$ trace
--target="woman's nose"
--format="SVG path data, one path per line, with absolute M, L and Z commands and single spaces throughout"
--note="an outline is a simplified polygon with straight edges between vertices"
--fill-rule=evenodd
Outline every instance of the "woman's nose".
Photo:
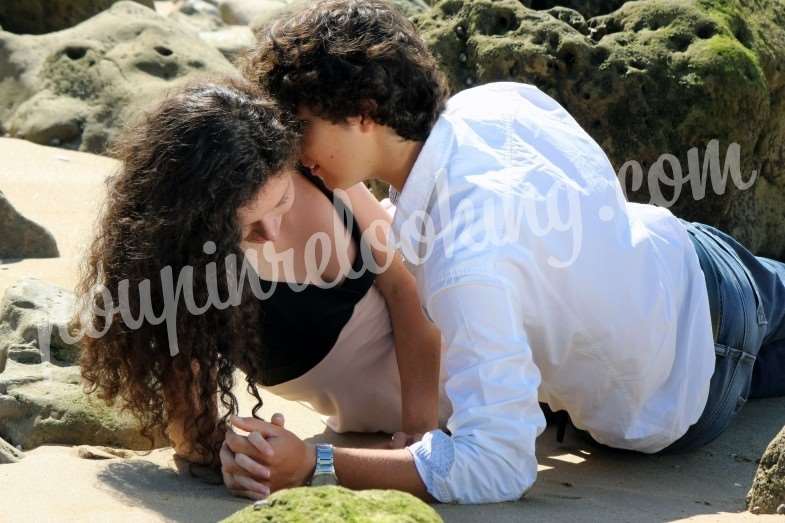
M 275 241 L 278 237 L 280 230 L 282 218 L 281 216 L 277 216 L 268 218 L 262 220 L 262 225 L 264 230 L 264 234 L 265 238 L 269 241 Z

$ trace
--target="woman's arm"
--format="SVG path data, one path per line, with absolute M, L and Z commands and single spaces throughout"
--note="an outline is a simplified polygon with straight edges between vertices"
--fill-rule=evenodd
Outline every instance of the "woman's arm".
M 363 183 L 350 187 L 346 192 L 351 208 L 364 235 L 373 252 L 377 265 L 384 268 L 391 260 L 390 266 L 376 277 L 376 285 L 386 302 L 391 320 L 401 383 L 402 399 L 402 430 L 409 434 L 420 434 L 437 427 L 438 419 L 439 380 L 441 349 L 441 337 L 437 328 L 425 316 L 417 292 L 415 278 L 405 267 L 399 254 L 389 248 L 387 240 L 392 219 Z

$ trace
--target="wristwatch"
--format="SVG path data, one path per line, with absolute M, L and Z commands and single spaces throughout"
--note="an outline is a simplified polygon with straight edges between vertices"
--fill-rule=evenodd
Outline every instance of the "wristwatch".
M 336 473 L 335 474 L 333 447 L 331 444 L 316 444 L 316 465 L 311 479 L 308 484 L 311 486 L 338 485 L 338 479 Z

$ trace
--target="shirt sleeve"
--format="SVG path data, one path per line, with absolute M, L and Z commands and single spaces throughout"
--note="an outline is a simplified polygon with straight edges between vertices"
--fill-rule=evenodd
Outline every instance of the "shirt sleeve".
M 493 276 L 458 278 L 439 288 L 426 303 L 429 314 L 441 330 L 446 344 L 444 356 L 445 390 L 454 411 L 447 424 L 450 435 L 439 430 L 429 432 L 418 442 L 408 447 L 429 493 L 441 502 L 478 503 L 507 501 L 520 498 L 534 483 L 537 471 L 534 440 L 545 429 L 545 420 L 538 403 L 539 370 L 534 364 L 529 344 L 523 328 L 522 308 L 511 295 L 509 282 Z

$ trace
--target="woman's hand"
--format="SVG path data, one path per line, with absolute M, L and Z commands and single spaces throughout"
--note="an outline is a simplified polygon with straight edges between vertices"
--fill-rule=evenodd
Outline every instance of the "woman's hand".
M 248 436 L 241 436 L 232 431 L 227 433 L 226 444 L 228 452 L 222 453 L 222 464 L 227 463 L 225 481 L 230 490 L 236 490 L 239 495 L 261 499 L 278 490 L 304 485 L 311 475 L 315 467 L 316 458 L 315 447 L 304 442 L 294 434 L 275 423 L 268 423 L 257 419 L 232 416 L 231 421 L 232 425 L 249 433 Z
M 264 455 L 270 455 L 274 452 L 271 446 L 265 442 L 263 438 L 255 444 L 251 442 L 261 435 L 252 433 L 247 436 L 238 435 L 232 428 L 228 427 L 220 452 L 221 468 L 224 483 L 233 495 L 257 500 L 266 498 L 271 492 L 269 479 L 270 475 L 269 469 L 259 463 Z M 284 424 L 284 418 L 282 414 L 276 412 L 271 419 L 272 425 L 282 428 Z M 232 416 L 233 420 L 238 418 Z
M 388 448 L 393 449 L 401 449 L 409 446 L 418 441 L 422 439 L 424 433 L 417 433 L 411 434 L 404 432 L 395 432 L 391 440 L 388 444 Z

